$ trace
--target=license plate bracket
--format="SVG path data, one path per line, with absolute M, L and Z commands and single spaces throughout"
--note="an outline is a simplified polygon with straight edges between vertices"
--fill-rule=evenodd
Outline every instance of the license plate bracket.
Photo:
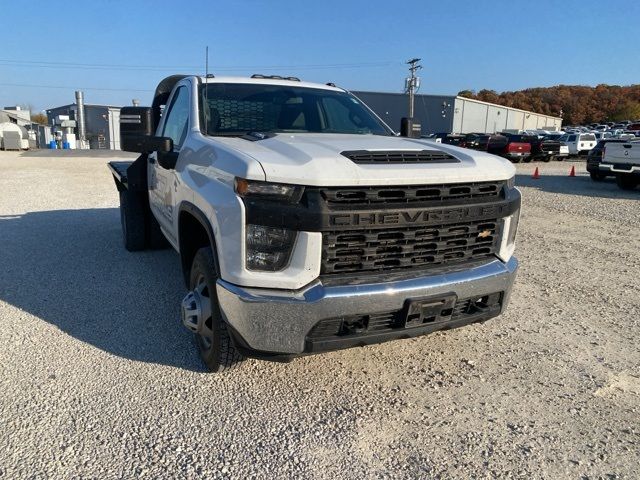
M 418 299 L 410 299 L 405 302 L 404 328 L 410 328 L 429 324 L 433 324 L 451 320 L 457 297 L 453 292 L 448 294 L 440 295 L 433 297 Z

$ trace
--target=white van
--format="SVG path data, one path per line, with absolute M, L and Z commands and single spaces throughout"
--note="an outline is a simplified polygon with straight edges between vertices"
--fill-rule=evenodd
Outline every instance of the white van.
M 596 146 L 597 142 L 595 134 L 591 133 L 572 133 L 561 136 L 559 140 L 569 147 L 569 155 L 578 155 L 587 153 Z

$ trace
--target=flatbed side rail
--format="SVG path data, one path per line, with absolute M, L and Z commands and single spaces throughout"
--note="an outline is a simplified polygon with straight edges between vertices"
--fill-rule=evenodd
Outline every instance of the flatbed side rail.
M 134 161 L 112 161 L 108 163 L 108 167 L 113 175 L 118 191 L 128 190 L 135 191 L 147 191 L 147 155 L 143 154 Z

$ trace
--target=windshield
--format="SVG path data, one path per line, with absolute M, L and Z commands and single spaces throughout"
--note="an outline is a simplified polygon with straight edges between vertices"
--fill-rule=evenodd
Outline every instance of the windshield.
M 204 132 L 210 136 L 242 135 L 252 132 L 263 133 L 272 132 L 394 135 L 367 107 L 350 93 L 329 90 L 291 86 L 256 84 L 235 84 L 213 83 L 201 86 L 201 100 Z

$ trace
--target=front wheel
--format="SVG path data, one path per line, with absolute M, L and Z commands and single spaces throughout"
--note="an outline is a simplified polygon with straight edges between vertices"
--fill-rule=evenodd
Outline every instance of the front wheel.
M 636 188 L 639 182 L 637 178 L 631 175 L 619 174 L 616 177 L 616 182 L 619 188 L 626 190 L 632 190 Z
M 590 178 L 594 181 L 598 182 L 603 181 L 606 177 L 606 176 L 600 173 L 596 172 L 590 172 Z
M 217 279 L 214 256 L 211 246 L 199 249 L 193 260 L 190 277 L 190 292 L 183 302 L 183 321 L 185 316 L 196 313 L 192 324 L 197 326 L 195 337 L 200 355 L 209 370 L 213 372 L 220 372 L 231 369 L 241 362 L 244 358 L 235 347 L 229 333 L 219 307 L 216 291 L 216 283 Z
M 548 156 L 543 157 L 543 161 L 546 163 L 548 163 L 553 159 L 555 159 L 555 157 L 547 155 Z

